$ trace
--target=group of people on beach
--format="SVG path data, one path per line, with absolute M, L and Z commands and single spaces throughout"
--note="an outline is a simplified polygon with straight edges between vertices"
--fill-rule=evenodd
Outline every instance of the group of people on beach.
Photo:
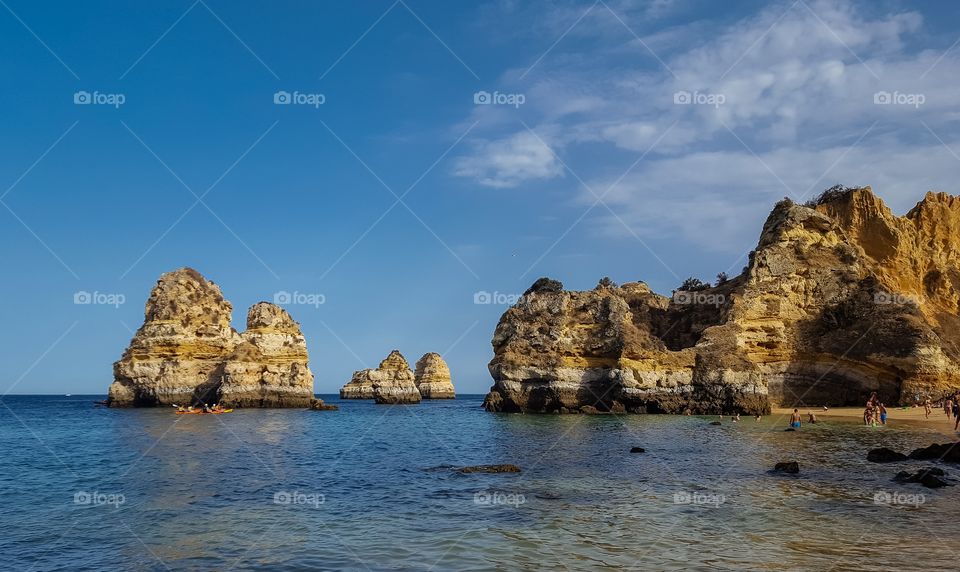
M 887 411 L 884 404 L 880 401 L 876 392 L 872 392 L 866 404 L 863 416 L 864 425 L 876 427 L 882 425 L 886 425 L 887 415 Z
M 953 418 L 954 422 L 954 430 L 956 431 L 960 426 L 960 393 L 958 393 L 946 398 L 943 403 L 943 409 L 946 416 L 947 416 L 948 422 Z

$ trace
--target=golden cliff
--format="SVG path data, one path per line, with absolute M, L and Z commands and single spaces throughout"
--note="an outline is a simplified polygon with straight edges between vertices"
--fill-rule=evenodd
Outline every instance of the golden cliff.
M 502 317 L 492 340 L 495 356 L 488 366 L 495 382 L 484 404 L 491 411 L 766 413 L 773 405 L 861 405 L 873 390 L 888 404 L 936 398 L 960 387 L 960 197 L 930 193 L 904 216 L 898 218 L 868 188 L 832 190 L 807 207 L 784 200 L 776 205 L 763 227 L 758 245 L 741 275 L 716 285 L 675 292 L 672 299 L 656 294 L 640 281 L 619 286 L 603 280 L 592 292 L 565 292 L 559 282 L 542 278 Z
M 248 312 L 246 332 L 239 333 L 231 327 L 232 306 L 223 296 L 219 287 L 193 269 L 185 268 L 161 275 L 146 304 L 145 320 L 121 358 L 114 365 L 114 381 L 109 390 L 108 401 L 111 406 L 164 406 L 175 404 L 221 403 L 229 407 L 308 407 L 313 396 L 313 375 L 309 368 L 305 341 L 299 326 L 284 309 L 266 302 L 255 304 Z

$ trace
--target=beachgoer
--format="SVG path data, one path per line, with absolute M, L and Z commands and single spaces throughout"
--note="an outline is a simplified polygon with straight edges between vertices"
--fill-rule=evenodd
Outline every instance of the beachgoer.
M 801 427 L 801 416 L 796 408 L 795 408 L 791 417 L 790 426 L 792 428 L 797 429 Z
M 759 414 L 755 416 L 755 421 L 760 421 L 761 419 L 761 415 Z
M 810 412 L 808 414 L 808 423 L 814 424 L 817 423 L 817 419 L 814 413 Z
M 738 422 L 740 421 L 740 417 L 739 413 L 736 413 L 733 418 L 732 421 L 734 422 Z
M 880 403 L 878 410 L 879 412 L 880 423 L 883 425 L 886 425 L 887 411 L 883 403 Z
M 953 403 L 952 399 L 948 397 L 944 402 L 944 407 L 943 407 L 945 415 L 949 418 L 951 417 L 953 408 Z
M 924 405 L 924 410 L 926 420 L 927 418 L 928 420 L 931 412 L 931 403 L 928 397 L 924 402 L 923 407 Z

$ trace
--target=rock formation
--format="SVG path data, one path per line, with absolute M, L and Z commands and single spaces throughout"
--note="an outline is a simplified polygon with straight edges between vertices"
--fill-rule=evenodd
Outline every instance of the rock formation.
M 423 399 L 455 399 L 455 392 L 448 366 L 439 354 L 432 352 L 423 355 L 416 363 L 415 374 L 415 383 Z
M 231 327 L 232 306 L 223 296 L 219 287 L 193 269 L 184 268 L 161 276 L 146 303 L 145 320 L 121 358 L 114 365 L 114 381 L 109 390 L 108 401 L 111 406 L 165 406 L 173 404 L 221 403 L 228 407 L 308 407 L 313 396 L 313 375 L 309 368 L 305 341 L 298 325 L 283 308 L 262 301 L 249 309 L 247 320 L 247 330 L 241 334 Z
M 379 365 L 376 369 L 367 369 L 354 372 L 350 381 L 340 391 L 340 399 L 373 399 L 379 404 L 418 403 L 422 400 L 416 385 L 414 374 L 406 360 L 398 350 L 393 350 Z
M 491 411 L 630 412 L 767 413 L 772 405 L 862 405 L 874 390 L 886 404 L 909 403 L 928 397 L 934 400 L 960 387 L 960 198 L 931 192 L 906 215 L 897 217 L 867 188 L 830 190 L 807 207 L 785 200 L 777 204 L 764 225 L 758 245 L 741 275 L 717 285 L 676 292 L 671 299 L 654 293 L 641 281 L 617 286 L 606 279 L 592 291 L 564 291 L 560 282 L 541 278 L 501 318 L 493 338 L 494 357 L 488 366 L 495 383 L 483 404 Z

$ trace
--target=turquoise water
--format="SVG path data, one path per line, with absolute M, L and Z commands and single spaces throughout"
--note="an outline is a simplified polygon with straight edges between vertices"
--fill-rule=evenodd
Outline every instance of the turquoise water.
M 865 451 L 879 445 L 902 450 L 950 440 L 952 435 L 905 422 L 876 430 L 849 423 L 821 423 L 790 434 L 772 419 L 714 426 L 699 417 L 493 415 L 480 410 L 481 395 L 411 406 L 377 406 L 369 402 L 326 400 L 341 405 L 341 411 L 247 410 L 219 416 L 177 416 L 167 410 L 111 410 L 92 406 L 101 396 L 47 397 L 7 396 L 0 407 L 0 552 L 3 570 L 432 570 L 742 569 L 801 570 L 956 569 L 960 486 L 937 490 L 890 482 L 896 471 L 930 463 L 870 464 Z M 514 462 L 524 470 L 521 474 L 458 474 L 450 466 Z M 800 476 L 773 476 L 767 471 L 781 460 L 799 460 Z M 646 454 L 629 454 L 630 446 L 644 446 Z M 959 476 L 960 467 L 943 467 Z

